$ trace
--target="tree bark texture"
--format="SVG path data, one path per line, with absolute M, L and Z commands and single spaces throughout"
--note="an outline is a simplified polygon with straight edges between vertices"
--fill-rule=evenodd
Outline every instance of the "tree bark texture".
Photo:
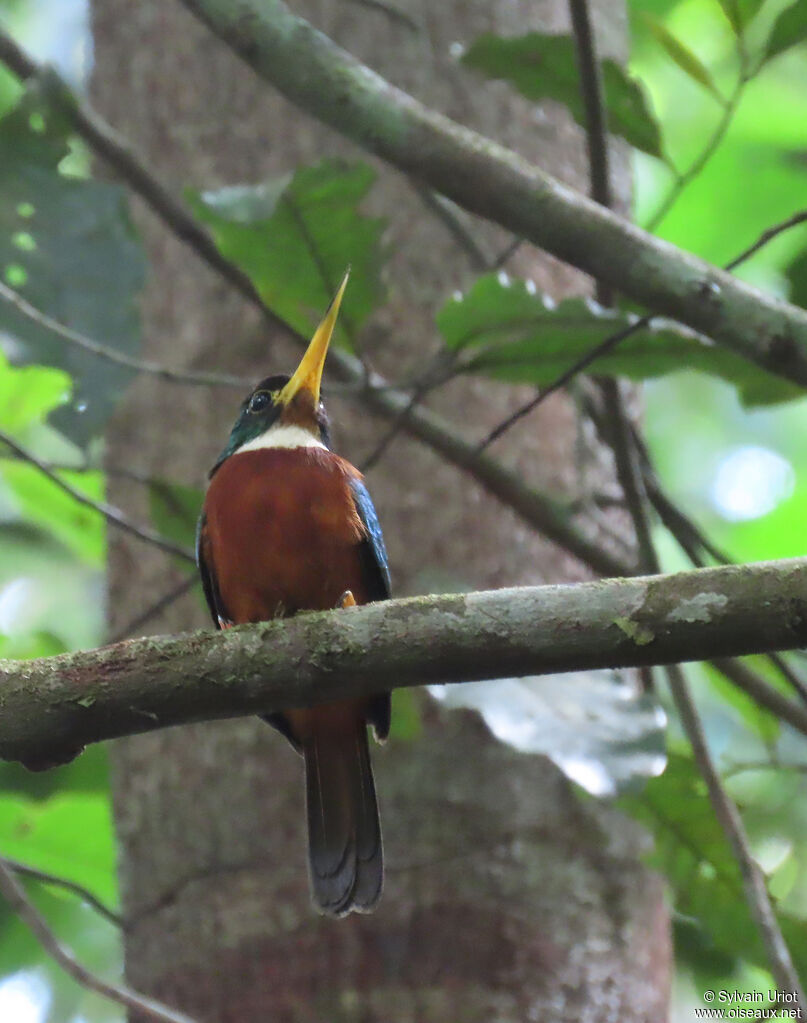
M 670 947 L 660 881 L 638 863 L 644 841 L 633 826 L 605 807 L 581 802 L 554 767 L 496 744 L 472 714 L 445 713 L 424 699 L 417 702 L 418 725 L 374 754 L 388 865 L 386 892 L 375 916 L 333 922 L 316 918 L 309 905 L 304 855 L 302 765 L 280 738 L 254 719 L 195 726 L 118 741 L 113 748 L 114 793 L 126 927 L 126 969 L 132 984 L 212 1023 L 347 1021 L 525 1021 L 655 1023 L 666 1015 Z M 274 94 L 174 0 L 93 0 L 94 102 L 137 145 L 156 172 L 179 188 L 259 181 L 330 154 L 365 156 Z M 398 4 L 415 22 L 409 26 L 377 6 L 331 0 L 301 0 L 297 10 L 357 55 L 427 102 L 542 161 L 548 170 L 585 189 L 584 138 L 558 107 L 531 108 L 503 86 L 471 78 L 450 56 L 451 44 L 487 31 L 563 30 L 567 24 L 563 0 Z M 460 473 L 407 439 L 398 439 L 368 480 L 386 532 L 397 594 L 586 578 L 581 565 L 538 537 Z M 137 210 L 152 269 L 143 304 L 147 355 L 179 364 L 261 376 L 292 367 L 297 354 L 270 336 L 254 314 L 146 214 Z M 365 356 L 392 377 L 408 377 L 437 349 L 431 313 L 437 301 L 474 278 L 467 260 L 403 178 L 381 167 L 368 210 L 388 217 L 390 300 L 364 333 Z M 236 413 L 230 394 L 190 392 L 142 378 L 131 389 L 109 434 L 109 461 L 199 486 Z M 582 497 L 612 478 L 611 464 L 568 400 L 559 396 L 499 445 L 495 452 L 525 476 L 563 496 Z M 177 571 L 166 558 L 116 536 L 111 543 L 110 615 L 117 629 L 177 581 Z M 463 382 L 445 388 L 434 403 L 464 433 L 491 428 L 524 395 L 500 386 Z M 386 427 L 341 400 L 330 400 L 337 449 L 360 465 Z M 510 266 L 556 296 L 586 288 L 584 279 L 552 259 L 524 249 Z M 625 12 L 604 0 L 597 7 L 602 48 L 621 53 Z M 200 602 L 192 596 L 154 623 L 154 631 L 176 631 L 205 624 Z M 591 518 L 586 527 L 604 546 L 625 552 L 624 523 Z M 141 516 L 148 515 L 143 491 L 116 479 L 111 498 Z M 510 239 L 487 226 L 471 223 L 479 242 L 496 252 Z M 625 154 L 619 153 L 618 187 L 623 200 L 629 190 Z
M 395 688 L 716 659 L 775 650 L 804 648 L 807 643 L 807 559 L 792 559 L 647 577 L 390 600 L 339 611 L 317 612 L 225 630 L 133 639 L 94 650 L 30 660 L 0 662 L 0 759 L 17 759 L 29 765 L 57 760 L 86 744 L 202 720 L 275 712 L 335 699 L 362 698 Z M 807 734 L 807 709 L 781 695 L 785 719 Z M 560 675 L 557 686 L 574 686 L 574 679 Z

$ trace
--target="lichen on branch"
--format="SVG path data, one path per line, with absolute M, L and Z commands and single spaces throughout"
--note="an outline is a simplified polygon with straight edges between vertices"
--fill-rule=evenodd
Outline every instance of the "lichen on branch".
M 729 657 L 807 646 L 807 557 L 654 576 L 399 599 L 339 611 L 303 613 L 291 619 L 240 626 L 221 633 L 206 631 L 131 640 L 94 650 L 29 661 L 0 661 L 0 757 L 41 768 L 71 757 L 87 743 L 200 720 L 270 712 L 336 698 L 360 696 L 400 687 Z

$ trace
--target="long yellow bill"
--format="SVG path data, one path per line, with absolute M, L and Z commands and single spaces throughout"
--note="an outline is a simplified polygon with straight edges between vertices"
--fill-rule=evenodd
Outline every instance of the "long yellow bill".
M 277 401 L 285 406 L 301 391 L 306 390 L 312 394 L 315 406 L 319 401 L 321 382 L 325 360 L 350 272 L 349 267 L 322 321 L 318 327 L 299 365 L 291 378 L 278 395 Z

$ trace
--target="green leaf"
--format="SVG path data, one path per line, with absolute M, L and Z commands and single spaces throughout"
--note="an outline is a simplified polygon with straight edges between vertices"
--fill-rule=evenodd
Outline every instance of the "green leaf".
M 43 803 L 9 795 L 0 799 L 0 854 L 19 860 L 35 868 L 67 878 L 88 888 L 105 901 L 113 901 L 116 897 L 115 866 L 115 847 L 110 804 L 107 792 L 91 793 L 71 792 L 56 794 Z
M 154 526 L 162 536 L 176 543 L 190 548 L 194 548 L 196 527 L 204 495 L 200 489 L 184 485 L 155 480 L 149 485 L 149 500 L 151 520 Z
M 396 689 L 391 693 L 392 703 L 392 710 L 390 734 L 391 741 L 414 741 L 421 737 L 423 730 L 421 707 L 421 695 L 410 689 Z
M 34 467 L 19 461 L 0 458 L 0 496 L 4 486 L 20 518 L 38 526 L 58 539 L 82 559 L 93 564 L 101 564 L 105 554 L 105 524 L 102 516 L 91 508 L 80 504 Z M 99 472 L 65 472 L 60 473 L 63 479 L 94 500 L 103 500 L 103 475 Z
M 528 282 L 512 280 L 502 274 L 482 276 L 462 298 L 450 300 L 438 313 L 437 324 L 461 371 L 478 374 L 513 383 L 527 383 L 537 387 L 548 386 L 595 346 L 636 321 L 635 314 L 603 308 L 584 298 L 567 299 L 556 305 Z M 722 377 L 735 385 L 747 405 L 768 404 L 802 397 L 801 389 L 702 337 L 663 319 L 658 326 L 639 330 L 594 364 L 596 372 L 627 376 L 638 381 L 689 368 Z
M 462 63 L 496 79 L 503 79 L 511 83 L 529 100 L 539 102 L 548 99 L 565 104 L 575 121 L 585 128 L 585 113 L 581 92 L 574 40 L 570 36 L 530 33 L 516 38 L 502 38 L 488 33 L 477 38 L 462 57 Z M 603 84 L 610 131 L 625 138 L 632 146 L 664 160 L 659 126 L 653 116 L 641 85 L 629 76 L 621 65 L 609 58 L 602 62 Z
M 797 1 L 785 9 L 779 16 L 774 24 L 766 45 L 764 58 L 766 62 L 776 57 L 790 48 L 807 41 L 807 4 L 802 0 Z
M 649 15 L 645 15 L 645 20 L 651 32 L 668 55 L 682 71 L 705 88 L 721 105 L 725 105 L 725 100 L 716 85 L 710 72 L 693 51 L 683 43 L 661 22 L 653 18 Z
M 11 366 L 2 351 L 0 351 L 0 429 L 11 434 L 18 434 L 33 424 L 43 422 L 49 413 L 70 398 L 72 383 L 67 373 L 50 367 L 32 366 L 17 368 Z
M 22 796 L 30 800 L 45 800 L 58 793 L 63 795 L 71 792 L 108 794 L 109 778 L 107 748 L 100 744 L 93 744 L 74 760 L 69 763 L 46 771 L 36 772 L 29 771 L 16 762 L 0 762 L 0 791 L 6 796 L 11 795 Z
M 375 172 L 366 164 L 326 160 L 299 170 L 292 176 L 258 186 L 239 186 L 201 193 L 189 193 L 189 199 L 198 216 L 210 227 L 220 251 L 248 274 L 268 307 L 298 331 L 308 336 L 321 318 L 349 264 L 353 270 L 335 333 L 337 343 L 354 345 L 361 326 L 385 296 L 380 274 L 384 259 L 381 241 L 385 221 L 360 214 L 358 207 L 374 182 Z
M 737 37 L 741 37 L 746 27 L 754 18 L 766 0 L 718 0 L 726 18 L 731 26 L 734 33 Z
M 757 929 L 750 916 L 737 863 L 716 819 L 702 780 L 692 760 L 679 754 L 671 754 L 665 774 L 648 782 L 642 793 L 623 796 L 618 805 L 646 826 L 654 836 L 654 849 L 649 862 L 667 876 L 673 893 L 676 913 L 698 928 L 705 944 L 720 954 L 743 959 L 767 969 L 768 960 Z M 777 915 L 798 971 L 807 969 L 807 928 L 804 921 L 780 911 Z
M 36 308 L 60 322 L 118 350 L 135 355 L 140 345 L 139 322 L 135 300 L 143 282 L 144 266 L 141 248 L 133 236 L 124 190 L 115 185 L 67 177 L 59 169 L 68 151 L 66 125 L 52 113 L 37 93 L 30 90 L 0 123 L 0 275 Z M 23 316 L 13 307 L 0 301 L 0 330 L 8 336 L 8 350 L 15 361 L 42 362 L 68 370 L 75 383 L 73 404 L 56 412 L 53 423 L 82 445 L 105 423 L 131 371 L 89 355 Z
M 789 264 L 784 273 L 790 285 L 789 302 L 807 309 L 807 248 Z

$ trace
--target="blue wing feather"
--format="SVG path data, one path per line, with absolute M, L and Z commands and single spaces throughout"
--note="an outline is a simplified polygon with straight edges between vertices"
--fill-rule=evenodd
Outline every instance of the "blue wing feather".
M 376 576 L 373 591 L 373 600 L 385 599 L 390 596 L 390 580 L 387 554 L 378 517 L 370 495 L 363 481 L 353 478 L 350 482 L 352 493 L 359 516 L 367 532 L 366 542 L 370 573 Z
M 362 480 L 353 478 L 350 482 L 353 498 L 360 518 L 365 527 L 367 535 L 360 548 L 362 554 L 364 571 L 368 586 L 368 594 L 371 600 L 382 600 L 390 597 L 390 580 L 387 555 L 381 527 L 370 495 Z M 389 735 L 391 715 L 391 701 L 389 692 L 372 697 L 367 708 L 367 719 L 373 726 L 378 741 L 384 740 Z

